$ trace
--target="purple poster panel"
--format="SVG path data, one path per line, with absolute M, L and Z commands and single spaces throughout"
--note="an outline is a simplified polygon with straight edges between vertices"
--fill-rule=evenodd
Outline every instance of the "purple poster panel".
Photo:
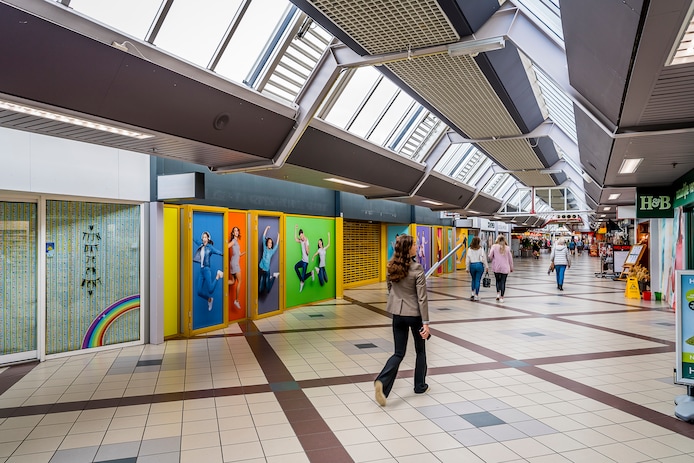
M 429 270 L 431 266 L 431 227 L 425 226 L 416 226 L 417 234 L 417 260 L 424 268 L 425 272 Z
M 193 246 L 192 273 L 192 297 L 193 301 L 192 320 L 192 328 L 195 330 L 224 323 L 224 276 L 223 272 L 224 262 L 224 215 L 221 213 L 193 212 L 192 224 Z
M 259 263 L 257 268 L 258 274 L 258 314 L 262 315 L 280 310 L 279 287 L 279 260 L 280 256 L 279 251 L 281 242 L 281 238 L 279 232 L 279 217 L 273 216 L 258 216 L 258 233 L 259 237 L 258 248 Z

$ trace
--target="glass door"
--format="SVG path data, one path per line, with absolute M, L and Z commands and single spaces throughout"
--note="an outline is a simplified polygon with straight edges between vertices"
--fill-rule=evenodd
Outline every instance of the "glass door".
M 0 202 L 0 364 L 37 358 L 37 273 L 38 269 L 37 212 L 37 204 L 28 202 Z

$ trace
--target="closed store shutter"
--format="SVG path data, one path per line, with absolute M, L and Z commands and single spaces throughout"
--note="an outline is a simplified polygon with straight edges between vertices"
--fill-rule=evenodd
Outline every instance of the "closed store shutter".
M 354 286 L 361 283 L 374 282 L 379 280 L 380 258 L 380 236 L 381 226 L 377 223 L 358 222 L 345 220 L 343 228 L 344 244 L 343 260 L 344 264 L 343 273 L 345 286 Z

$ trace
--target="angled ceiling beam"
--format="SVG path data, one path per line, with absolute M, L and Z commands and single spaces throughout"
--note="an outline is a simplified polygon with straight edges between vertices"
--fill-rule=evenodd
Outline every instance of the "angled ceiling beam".
M 283 144 L 271 161 L 254 165 L 240 166 L 236 165 L 218 168 L 212 171 L 220 173 L 243 172 L 281 168 L 287 160 L 324 100 L 339 77 L 342 70 L 338 65 L 338 59 L 329 47 L 323 55 L 296 99 L 296 103 L 299 108 L 295 123 Z M 359 56 L 354 52 L 348 49 L 342 51 L 342 55 L 347 55 L 351 52 L 354 56 Z

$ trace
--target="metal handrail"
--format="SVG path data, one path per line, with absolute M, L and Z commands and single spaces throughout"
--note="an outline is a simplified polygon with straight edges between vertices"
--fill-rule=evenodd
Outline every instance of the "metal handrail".
M 443 258 L 435 263 L 425 274 L 425 278 L 427 278 L 445 261 L 452 255 L 457 252 L 457 250 L 465 244 L 465 242 L 461 242 L 452 250 L 446 254 Z

